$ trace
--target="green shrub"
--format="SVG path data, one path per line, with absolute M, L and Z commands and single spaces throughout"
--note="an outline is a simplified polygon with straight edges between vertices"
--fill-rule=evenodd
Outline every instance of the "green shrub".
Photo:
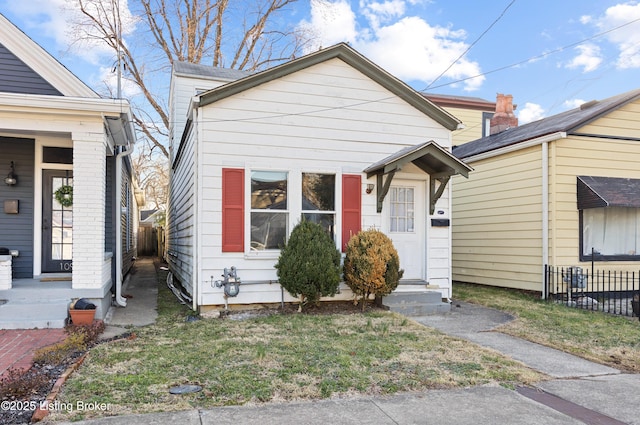
M 315 303 L 323 296 L 332 296 L 336 294 L 341 277 L 340 254 L 328 233 L 318 224 L 303 220 L 293 230 L 288 241 L 281 251 L 277 264 L 275 265 L 280 283 L 292 296 L 301 298 L 300 308 L 305 304 L 310 302 Z
M 391 240 L 383 233 L 374 229 L 361 231 L 348 241 L 344 266 L 344 274 L 345 282 L 357 296 L 361 297 L 363 312 L 370 295 L 382 296 L 387 295 L 396 289 L 403 272 L 400 268 L 399 256 Z

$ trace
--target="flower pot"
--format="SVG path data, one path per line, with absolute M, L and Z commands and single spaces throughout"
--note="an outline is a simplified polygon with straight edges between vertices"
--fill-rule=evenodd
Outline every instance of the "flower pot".
M 88 325 L 93 323 L 94 318 L 96 310 L 94 309 L 85 310 L 75 309 L 69 309 L 72 324 L 77 325 Z

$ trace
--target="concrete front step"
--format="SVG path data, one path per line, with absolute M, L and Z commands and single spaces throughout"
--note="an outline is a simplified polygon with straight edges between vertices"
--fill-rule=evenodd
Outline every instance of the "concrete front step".
M 40 299 L 35 301 L 11 300 L 0 303 L 0 329 L 24 329 L 47 328 L 63 328 L 67 321 L 68 314 L 69 300 L 44 300 Z
M 450 304 L 442 301 L 442 294 L 438 291 L 422 291 L 418 292 L 395 292 L 383 298 L 383 305 L 388 306 L 391 311 L 397 312 L 406 316 L 421 316 L 433 314 L 445 313 L 450 311 Z

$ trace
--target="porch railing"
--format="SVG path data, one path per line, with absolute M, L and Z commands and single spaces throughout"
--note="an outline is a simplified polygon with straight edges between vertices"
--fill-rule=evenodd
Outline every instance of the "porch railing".
M 608 270 L 592 270 L 575 266 L 561 267 L 545 265 L 545 285 L 547 300 L 564 304 L 571 307 L 598 311 L 630 317 L 640 317 L 640 271 L 636 272 Z

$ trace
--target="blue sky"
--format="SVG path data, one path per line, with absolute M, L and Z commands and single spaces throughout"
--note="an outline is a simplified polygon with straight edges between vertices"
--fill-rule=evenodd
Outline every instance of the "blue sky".
M 605 0 L 491 0 L 485 1 L 453 0 L 396 0 L 384 1 L 312 0 L 298 2 L 287 11 L 288 25 L 305 27 L 317 36 L 316 48 L 344 41 L 385 69 L 418 90 L 426 90 L 431 93 L 473 96 L 494 101 L 497 93 L 513 94 L 521 123 L 552 115 L 594 99 L 601 99 L 640 87 L 640 1 Z M 0 0 L 0 11 L 94 89 L 113 66 L 113 57 L 101 54 L 99 49 L 70 50 L 67 17 L 72 10 L 61 8 L 68 0 Z

